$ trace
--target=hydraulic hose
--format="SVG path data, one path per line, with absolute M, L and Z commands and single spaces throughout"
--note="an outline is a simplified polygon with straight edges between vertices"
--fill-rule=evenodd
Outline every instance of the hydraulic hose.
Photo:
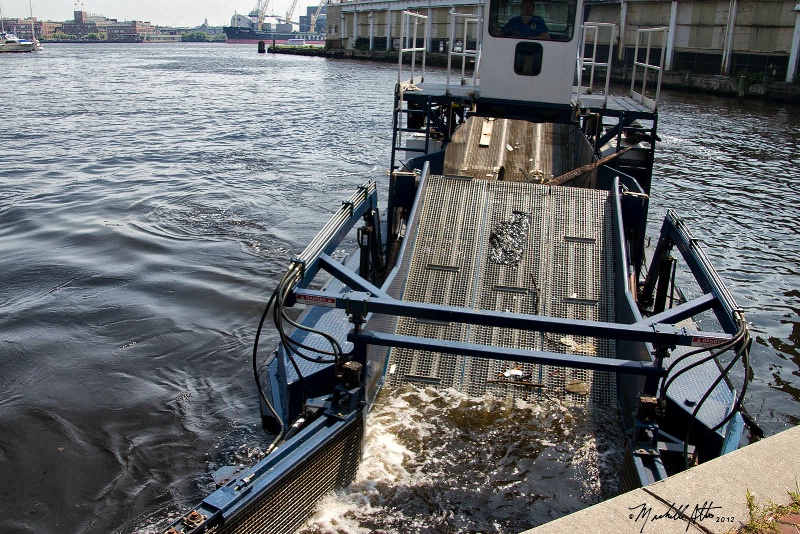
M 685 467 L 688 469 L 690 461 L 688 450 L 691 430 L 698 413 L 719 383 L 725 378 L 736 363 L 742 358 L 744 366 L 744 381 L 741 391 L 732 408 L 724 418 L 702 436 L 700 442 L 704 441 L 706 437 L 723 426 L 739 411 L 747 389 L 747 379 L 749 364 L 749 354 L 750 336 L 745 320 L 741 313 L 737 312 L 736 319 L 738 330 L 735 336 L 728 342 L 722 345 L 705 357 L 683 368 L 669 377 L 669 372 L 681 361 L 690 356 L 704 351 L 696 350 L 683 355 L 671 364 L 668 370 L 669 381 L 665 379 L 661 392 L 661 399 L 665 398 L 668 389 L 677 377 L 685 372 L 717 357 L 731 348 L 738 346 L 735 355 L 703 395 L 692 412 L 687 428 L 683 450 Z
M 667 391 L 672 383 L 680 376 L 686 372 L 713 359 L 714 359 L 741 342 L 745 336 L 749 336 L 744 319 L 737 314 L 737 321 L 739 328 L 737 332 L 731 340 L 717 347 L 705 357 L 687 366 L 672 374 L 672 371 L 678 363 L 690 357 L 707 351 L 708 349 L 702 348 L 691 351 L 684 354 L 672 361 L 662 381 L 661 394 L 661 398 L 665 398 Z
M 257 357 L 260 335 L 269 310 L 275 300 L 277 293 L 277 288 L 272 294 L 263 312 L 256 332 L 253 350 L 252 363 L 253 372 L 257 390 L 261 399 L 272 413 L 280 428 L 276 437 L 267 449 L 267 455 L 276 447 L 285 432 L 285 426 L 280 416 L 275 409 L 272 403 L 267 396 L 261 384 L 259 371 L 257 365 Z

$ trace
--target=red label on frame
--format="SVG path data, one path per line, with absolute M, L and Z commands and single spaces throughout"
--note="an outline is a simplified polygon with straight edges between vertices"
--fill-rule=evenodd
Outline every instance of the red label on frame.
M 336 298 L 332 297 L 317 295 L 297 294 L 297 300 L 308 304 L 335 307 L 336 302 Z
M 692 346 L 705 347 L 712 347 L 723 344 L 726 340 L 711 337 L 699 336 L 694 336 L 692 339 Z

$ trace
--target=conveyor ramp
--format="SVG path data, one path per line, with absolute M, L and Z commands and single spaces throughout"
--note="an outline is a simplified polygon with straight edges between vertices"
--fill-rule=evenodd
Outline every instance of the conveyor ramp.
M 418 214 L 408 232 L 415 239 L 402 299 L 409 301 L 584 320 L 614 321 L 611 209 L 608 191 L 440 175 L 428 177 L 423 183 Z M 410 382 L 456 389 L 472 395 L 490 394 L 502 397 L 551 395 L 576 404 L 616 402 L 616 377 L 608 373 L 535 364 L 522 364 L 456 355 L 392 349 L 387 382 L 395 386 Z M 614 358 L 614 345 L 609 340 L 404 318 L 398 319 L 397 334 L 516 348 Z M 496 254 L 497 237 L 511 227 L 518 255 L 504 258 Z

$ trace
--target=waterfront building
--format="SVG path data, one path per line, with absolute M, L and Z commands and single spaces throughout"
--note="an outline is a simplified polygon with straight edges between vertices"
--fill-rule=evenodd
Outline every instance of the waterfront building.
M 754 74 L 767 74 L 774 79 L 791 81 L 797 71 L 796 59 L 790 67 L 791 51 L 800 37 L 798 22 L 799 4 L 794 0 L 588 0 L 589 20 L 600 22 L 612 22 L 619 26 L 618 46 L 615 59 L 622 62 L 624 57 L 631 64 L 637 29 L 662 26 L 669 28 L 667 42 L 664 48 L 665 69 L 702 74 L 719 74 L 735 76 L 743 72 Z
M 34 16 L 33 21 L 33 36 L 31 32 L 32 24 L 31 18 L 3 18 L 2 21 L 3 28 L 7 31 L 23 39 L 30 39 L 35 38 L 39 39 L 43 38 L 47 39 L 54 33 L 61 31 L 61 23 L 37 20 Z
M 98 21 L 98 29 L 105 32 L 110 40 L 147 40 L 152 36 L 157 35 L 157 30 L 150 22 L 130 21 L 118 21 L 114 19 L 106 19 L 102 22 Z
M 89 20 L 86 12 L 77 10 L 73 12 L 73 20 L 64 22 L 62 25 L 62 32 L 68 35 L 73 35 L 79 38 L 82 38 L 90 34 L 94 34 L 98 33 L 98 28 L 96 22 Z
M 327 47 L 332 48 L 375 50 L 392 50 L 398 48 L 401 29 L 401 14 L 405 9 L 428 16 L 429 23 L 424 27 L 431 52 L 445 51 L 449 43 L 450 27 L 450 11 L 454 10 L 460 13 L 479 14 L 481 9 L 481 3 L 471 0 L 390 0 L 386 1 L 372 0 L 355 0 L 357 1 L 332 2 L 327 5 Z
M 73 20 L 61 23 L 59 31 L 72 36 L 82 39 L 93 34 L 99 36 L 104 40 L 115 41 L 138 41 L 155 40 L 160 33 L 158 29 L 149 22 L 137 21 L 120 21 L 100 15 L 92 14 L 77 9 L 73 14 Z
M 190 29 L 188 28 L 181 28 L 179 32 L 201 32 L 211 36 L 221 35 L 224 34 L 222 27 L 218 26 L 209 26 L 207 17 L 202 24 L 196 27 Z M 163 32 L 165 29 L 162 29 Z

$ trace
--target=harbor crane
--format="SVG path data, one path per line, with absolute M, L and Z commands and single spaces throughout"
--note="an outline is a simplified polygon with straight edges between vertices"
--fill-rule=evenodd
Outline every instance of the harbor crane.
M 267 8 L 270 0 L 259 0 L 256 5 L 254 9 L 250 12 L 250 16 L 251 20 L 256 23 L 257 30 L 262 30 Z
M 293 15 L 294 12 L 297 4 L 297 0 L 293 0 L 293 1 L 290 8 L 286 13 L 285 23 L 287 24 L 291 24 Z
M 310 22 L 310 31 L 315 32 L 316 30 L 316 22 L 324 5 L 327 0 L 320 0 L 319 4 L 315 12 L 312 16 Z

